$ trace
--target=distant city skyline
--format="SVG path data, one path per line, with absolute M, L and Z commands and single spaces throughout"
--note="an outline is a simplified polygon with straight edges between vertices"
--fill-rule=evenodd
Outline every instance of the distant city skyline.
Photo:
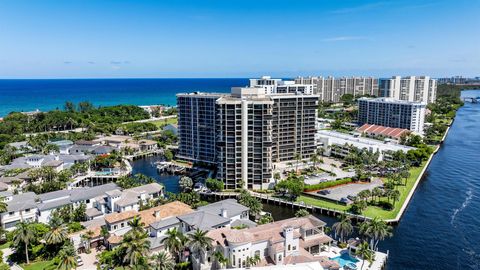
M 480 76 L 480 19 L 480 0 L 438 1 L 284 1 L 280 0 L 250 1 L 145 1 L 139 0 L 113 1 L 52 1 L 0 0 L 0 79 L 45 78 L 247 78 L 265 75 L 283 78 L 313 75 L 389 77 L 395 75 L 426 75 L 434 77 L 447 77 L 459 75 L 467 77 Z

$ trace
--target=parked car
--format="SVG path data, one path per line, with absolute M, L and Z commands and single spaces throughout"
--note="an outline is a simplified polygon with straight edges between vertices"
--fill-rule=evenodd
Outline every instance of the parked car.
M 81 257 L 79 256 L 78 255 L 76 261 L 77 259 L 77 266 L 82 266 L 83 265 L 83 261 Z
M 322 195 L 327 195 L 331 193 L 331 191 L 329 190 L 321 190 L 316 193 Z
M 348 195 L 347 198 L 352 201 L 355 201 L 356 200 L 356 196 L 352 195 Z

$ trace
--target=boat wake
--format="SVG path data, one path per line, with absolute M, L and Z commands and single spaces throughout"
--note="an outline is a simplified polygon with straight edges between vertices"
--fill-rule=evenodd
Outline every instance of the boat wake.
M 468 206 L 470 202 L 473 197 L 473 192 L 471 188 L 469 188 L 469 189 L 466 193 L 467 196 L 462 204 L 460 208 L 455 209 L 451 217 L 451 224 L 454 225 L 454 223 L 456 216 Z

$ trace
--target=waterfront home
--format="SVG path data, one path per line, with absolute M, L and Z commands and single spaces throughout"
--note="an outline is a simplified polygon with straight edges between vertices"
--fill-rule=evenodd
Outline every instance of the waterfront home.
M 58 140 L 54 141 L 50 141 L 49 144 L 55 145 L 58 147 L 60 155 L 61 154 L 69 154 L 69 150 L 74 144 L 72 141 L 68 140 Z
M 140 218 L 140 219 L 150 236 L 150 240 L 155 242 L 156 246 L 152 245 L 151 249 L 158 248 L 161 244 L 161 239 L 169 229 L 174 228 L 181 229 L 181 222 L 175 217 L 193 212 L 190 206 L 178 201 L 169 203 L 141 211 L 131 210 L 119 213 L 113 213 L 105 216 L 105 220 L 106 226 L 111 236 L 107 240 L 109 246 L 112 247 L 118 245 L 121 241 L 123 235 L 131 229 L 128 223 L 136 217 Z
M 34 149 L 29 145 L 27 141 L 22 141 L 20 142 L 16 142 L 8 143 L 7 145 L 15 149 L 15 154 L 19 155 L 23 154 L 32 153 L 34 152 Z
M 73 155 L 74 154 L 82 154 L 89 155 L 87 154 L 99 155 L 103 155 L 108 154 L 112 152 L 117 149 L 112 147 L 103 145 L 75 145 L 68 149 L 68 153 Z
M 306 262 L 319 261 L 321 259 L 314 256 L 324 249 L 328 249 L 333 240 L 323 232 L 326 223 L 313 216 L 309 216 L 300 218 L 292 218 L 271 223 L 251 228 L 238 230 L 226 227 L 209 231 L 207 235 L 213 239 L 213 249 L 207 251 L 207 254 L 194 254 L 193 259 L 194 269 L 211 269 L 214 261 L 213 252 L 221 252 L 229 261 L 229 267 L 236 268 L 242 268 L 247 266 L 247 260 L 250 258 L 259 257 L 260 261 L 259 265 L 281 265 Z
M 0 214 L 1 227 L 11 232 L 15 227 L 18 222 L 27 221 L 36 221 L 37 204 L 36 199 L 36 193 L 30 192 L 14 195 L 10 192 L 4 192 L 2 195 L 5 203 L 7 203 L 7 211 Z
M 82 202 L 86 207 L 87 218 L 90 219 L 103 215 L 101 211 L 96 211 L 95 207 L 97 203 L 96 198 L 108 192 L 120 188 L 114 183 L 107 184 L 93 187 L 88 187 L 66 190 L 60 190 L 42 194 L 37 196 L 38 204 L 38 222 L 47 223 L 49 222 L 52 211 L 71 204 L 74 207 L 78 207 Z
M 4 190 L 13 191 L 17 188 L 25 186 L 25 180 L 21 178 L 18 176 L 4 176 L 0 177 L 0 190 Z M 6 186 L 6 190 L 5 188 Z
M 157 150 L 158 148 L 158 144 L 156 141 L 144 139 L 144 140 L 137 141 L 140 148 L 140 151 L 144 152 L 148 152 Z
M 152 183 L 141 186 L 123 190 L 119 188 L 106 192 L 104 200 L 97 200 L 97 208 L 104 212 L 123 212 L 131 210 L 139 211 L 141 203 L 142 204 L 148 203 L 149 200 L 156 199 L 164 196 L 164 186 L 160 184 L 156 183 Z M 100 203 L 104 201 L 104 204 Z M 104 211 L 104 207 L 107 206 Z
M 58 171 L 69 168 L 76 163 L 86 162 L 92 158 L 90 155 L 86 155 L 66 154 L 57 154 L 42 155 L 38 154 L 24 157 L 20 157 L 15 159 L 8 165 L 1 166 L 0 169 L 4 170 L 21 169 L 37 168 L 46 167 L 51 167 Z

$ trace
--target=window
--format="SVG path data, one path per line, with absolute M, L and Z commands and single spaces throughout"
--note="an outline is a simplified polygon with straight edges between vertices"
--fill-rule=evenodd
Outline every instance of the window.
M 291 249 L 291 245 L 289 243 L 288 247 L 288 251 L 292 250 Z
M 9 215 L 12 216 L 14 215 L 14 212 L 9 212 Z
M 90 199 L 87 199 L 86 202 L 87 204 L 90 203 Z
M 260 257 L 260 251 L 258 250 L 256 250 L 254 254 L 255 257 Z
M 125 226 L 123 222 L 121 224 L 121 228 L 125 228 L 123 227 Z
M 30 212 L 30 209 L 29 208 L 24 210 L 26 211 L 24 212 L 28 212 L 26 213 Z

